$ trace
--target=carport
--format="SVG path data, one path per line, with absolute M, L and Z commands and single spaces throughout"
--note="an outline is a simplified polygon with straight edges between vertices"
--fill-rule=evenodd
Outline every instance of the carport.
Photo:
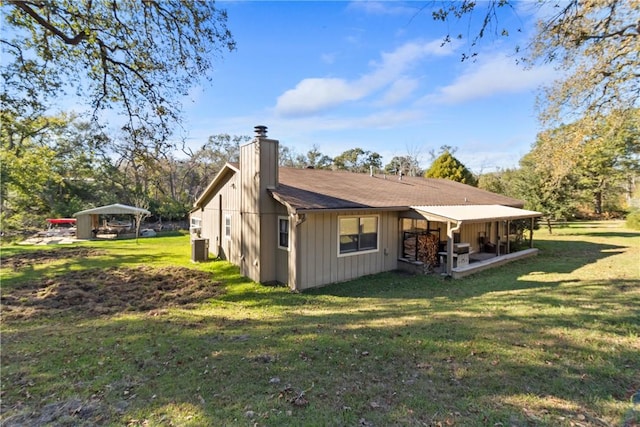
M 95 237 L 95 232 L 99 227 L 99 215 L 131 215 L 135 218 L 141 215 L 150 215 L 151 213 L 145 209 L 122 204 L 113 204 L 111 205 L 103 206 L 76 212 L 73 216 L 77 218 L 76 227 L 77 225 L 76 237 L 79 239 L 89 239 Z

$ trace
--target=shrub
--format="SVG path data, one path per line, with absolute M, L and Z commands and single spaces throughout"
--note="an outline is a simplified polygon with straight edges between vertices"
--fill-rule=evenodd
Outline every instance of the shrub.
M 640 230 L 640 210 L 636 210 L 629 213 L 626 218 L 626 227 L 631 229 Z

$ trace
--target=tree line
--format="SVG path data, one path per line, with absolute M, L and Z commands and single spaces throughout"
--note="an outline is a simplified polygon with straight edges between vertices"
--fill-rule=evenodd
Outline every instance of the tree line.
M 182 0 L 130 2 L 107 2 L 58 0 L 31 2 L 8 0 L 0 4 L 3 18 L 0 108 L 1 127 L 0 201 L 2 233 L 40 225 L 45 216 L 66 216 L 87 206 L 147 199 L 151 210 L 163 219 L 183 218 L 196 196 L 225 160 L 234 160 L 243 136 L 214 135 L 199 149 L 176 158 L 176 150 L 184 147 L 175 132 L 181 127 L 181 97 L 210 77 L 216 59 L 237 47 L 228 26 L 229 16 L 217 3 Z M 529 4 L 541 17 L 531 39 L 514 49 L 514 57 L 526 67 L 542 63 L 555 64 L 560 77 L 540 92 L 540 118 L 544 129 L 516 168 L 475 176 L 454 157 L 454 150 L 444 145 L 425 172 L 414 155 L 398 156 L 384 166 L 380 154 L 355 147 L 331 159 L 316 147 L 303 154 L 282 146 L 281 161 L 285 166 L 346 169 L 366 173 L 371 166 L 392 173 L 445 177 L 526 200 L 527 207 L 541 211 L 550 218 L 565 218 L 584 212 L 601 215 L 635 207 L 639 157 L 638 111 L 640 95 L 640 9 L 627 0 L 571 1 L 540 1 Z M 443 43 L 459 40 L 469 41 L 461 60 L 473 60 L 479 53 L 482 38 L 508 38 L 511 33 L 524 31 L 505 14 L 511 11 L 517 18 L 519 6 L 509 0 L 463 1 L 425 2 L 410 23 L 419 26 L 422 18 L 447 24 Z M 92 113 L 89 122 L 65 113 L 52 117 L 50 113 L 62 95 L 72 91 L 87 101 Z M 105 133 L 101 111 L 111 110 L 125 119 L 117 135 Z
M 110 135 L 93 122 L 71 115 L 61 115 L 54 117 L 44 117 L 29 123 L 15 119 L 12 126 L 3 126 L 0 131 L 3 143 L 0 149 L 2 160 L 0 190 L 2 231 L 6 232 L 42 227 L 45 217 L 67 217 L 80 210 L 113 203 L 137 204 L 143 201 L 157 220 L 185 220 L 194 201 L 226 163 L 239 161 L 239 146 L 251 140 L 250 136 L 214 135 L 196 149 L 183 149 L 182 154 L 153 151 L 148 145 L 131 144 L 126 134 Z M 342 170 L 358 173 L 377 173 L 450 179 L 527 201 L 526 208 L 543 212 L 548 218 L 565 219 L 580 216 L 620 215 L 639 201 L 636 184 L 640 171 L 640 109 L 613 113 L 598 123 L 579 121 L 540 133 L 530 152 L 520 160 L 519 167 L 476 175 L 454 156 L 456 149 L 446 145 L 430 152 L 430 166 L 423 170 L 418 153 L 395 156 L 385 164 L 379 153 L 355 147 L 332 158 L 315 146 L 303 154 L 285 145 L 280 146 L 280 166 L 286 167 Z

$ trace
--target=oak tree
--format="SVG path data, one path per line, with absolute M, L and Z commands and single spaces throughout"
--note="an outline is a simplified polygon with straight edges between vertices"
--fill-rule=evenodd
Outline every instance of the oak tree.
M 4 19 L 1 43 L 4 57 L 0 71 L 4 83 L 1 97 L 2 109 L 19 118 L 37 118 L 70 90 L 92 106 L 94 120 L 101 110 L 114 108 L 126 118 L 124 128 L 133 140 L 141 135 L 153 138 L 143 141 L 161 149 L 173 145 L 167 141 L 181 117 L 180 97 L 186 95 L 189 89 L 210 76 L 209 72 L 216 57 L 226 50 L 234 50 L 235 42 L 227 26 L 227 14 L 211 1 L 179 0 L 145 1 L 123 0 L 44 0 L 33 1 L 7 0 L 1 7 Z M 2 115 L 3 122 L 10 116 Z
M 428 3 L 421 11 L 431 8 L 433 20 L 451 23 L 462 21 L 462 26 L 455 25 L 449 28 L 468 28 L 467 33 L 447 34 L 444 42 L 449 42 L 456 38 L 469 40 L 470 49 L 463 53 L 463 60 L 476 57 L 479 51 L 478 44 L 485 37 L 507 37 L 524 29 L 518 11 L 520 7 L 530 7 L 534 15 L 540 16 L 535 35 L 522 46 L 515 47 L 519 59 L 529 66 L 542 62 L 555 64 L 558 71 L 558 79 L 545 89 L 541 98 L 541 118 L 549 121 L 552 127 L 566 119 L 566 115 L 572 115 L 570 122 L 584 116 L 595 118 L 609 114 L 614 110 L 637 108 L 640 97 L 640 2 L 636 0 L 569 0 L 565 1 L 545 0 L 524 4 L 506 0 L 492 0 L 484 2 L 464 0 Z

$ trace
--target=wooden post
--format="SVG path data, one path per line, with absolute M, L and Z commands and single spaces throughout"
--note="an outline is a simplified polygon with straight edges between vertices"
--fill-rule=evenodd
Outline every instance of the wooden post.
M 530 220 L 530 242 L 529 247 L 532 248 L 533 248 L 533 234 L 534 230 L 535 218 L 532 217 Z

